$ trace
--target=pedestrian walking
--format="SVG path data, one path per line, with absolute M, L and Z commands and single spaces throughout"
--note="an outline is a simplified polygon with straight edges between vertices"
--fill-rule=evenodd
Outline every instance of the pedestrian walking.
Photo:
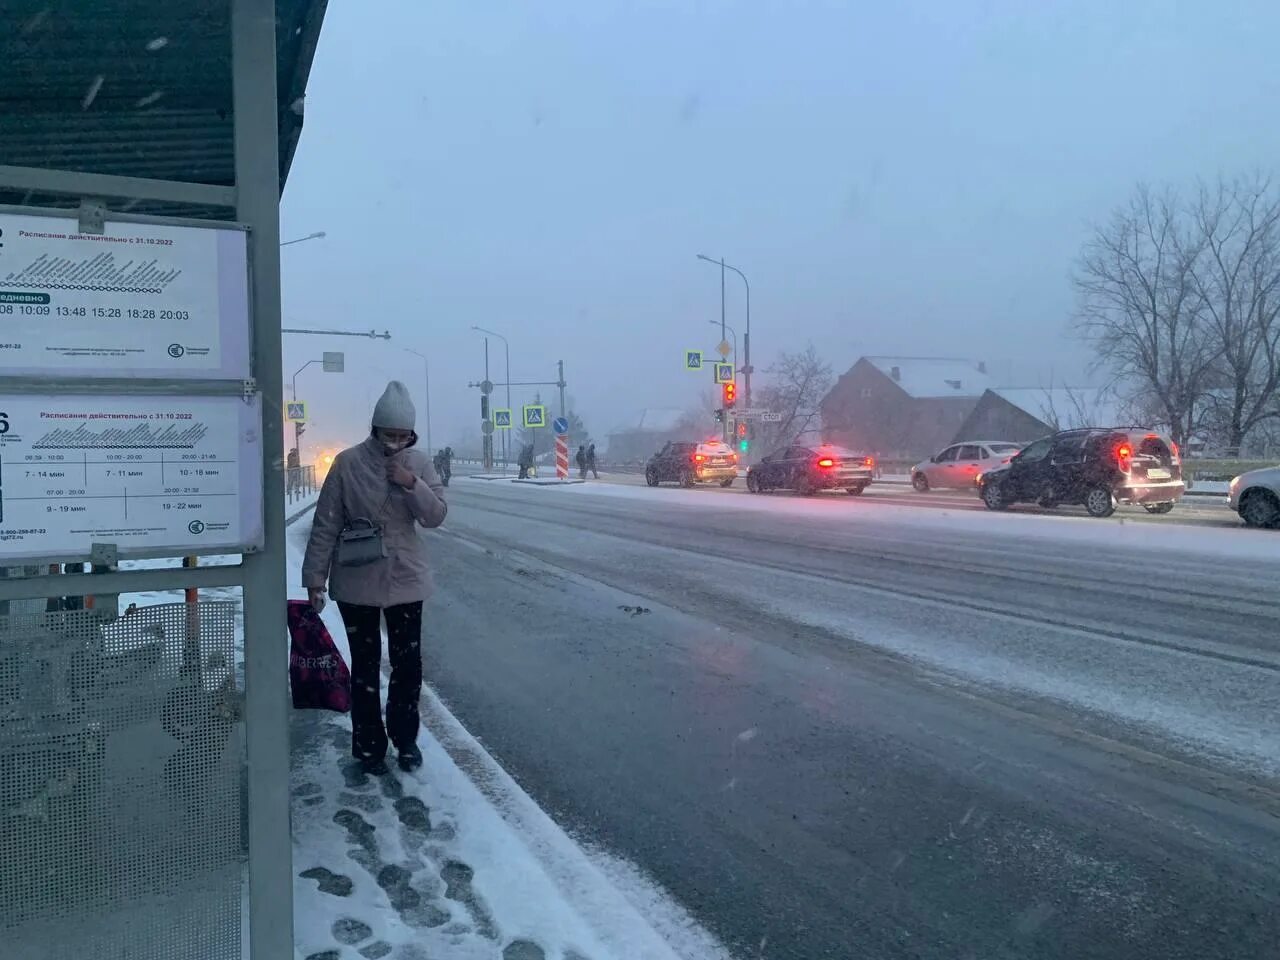
M 534 451 L 533 443 L 527 443 L 522 446 L 518 456 L 518 479 L 527 479 L 529 475 L 529 471 L 533 465 Z
M 599 479 L 597 467 L 595 444 L 592 443 L 588 445 L 586 452 L 586 459 L 587 467 L 591 472 L 594 479 Z
M 300 486 L 300 456 L 298 448 L 295 446 L 289 450 L 286 459 L 287 493 L 293 494 Z
M 454 454 L 451 447 L 446 446 L 443 451 L 443 470 L 441 473 L 441 479 L 443 486 L 448 487 L 451 477 L 451 465 Z
M 586 479 L 587 473 L 587 459 L 584 445 L 580 445 L 576 455 L 576 462 L 579 468 L 580 476 L 581 479 Z
M 427 554 L 418 527 L 438 528 L 447 514 L 442 484 L 426 452 L 416 449 L 415 410 L 406 386 L 392 380 L 374 408 L 369 438 L 336 455 L 320 494 L 302 568 L 303 581 L 313 608 L 323 610 L 327 589 L 337 603 L 348 635 L 351 654 L 353 755 L 371 775 L 385 774 L 388 741 L 396 747 L 400 767 L 408 772 L 421 766 L 422 755 L 417 743 L 422 672 L 421 643 L 423 605 L 432 588 Z M 385 617 L 391 673 L 384 726 L 380 696 L 381 624 Z

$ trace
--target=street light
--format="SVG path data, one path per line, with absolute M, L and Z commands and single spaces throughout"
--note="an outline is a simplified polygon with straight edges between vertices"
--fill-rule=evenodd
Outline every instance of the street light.
M 405 351 L 422 359 L 424 366 L 424 385 L 426 429 L 426 445 L 429 452 L 433 450 L 431 434 L 430 394 L 429 383 L 429 361 L 427 356 L 410 348 L 404 348 Z
M 726 269 L 731 270 L 740 276 L 744 283 L 746 291 L 746 327 L 743 339 L 744 362 L 743 369 L 744 376 L 743 405 L 749 408 L 751 400 L 751 376 L 752 370 L 750 356 L 750 287 L 746 275 L 739 269 L 726 263 L 723 258 L 714 259 L 703 254 L 697 254 L 697 258 L 710 263 L 719 265 L 721 269 L 721 302 L 722 310 L 721 327 L 725 328 L 724 320 L 725 308 L 724 273 Z
M 509 346 L 507 339 L 504 335 L 477 325 L 471 325 L 473 330 L 496 337 L 504 342 L 504 355 L 506 390 L 506 409 L 511 410 Z M 503 469 L 504 475 L 509 456 L 508 439 L 509 430 L 504 430 L 502 434 L 503 442 L 503 457 L 504 465 Z
M 278 245 L 281 247 L 288 245 L 299 243 L 315 239 L 321 239 L 326 237 L 325 231 L 317 231 L 306 236 L 282 242 Z

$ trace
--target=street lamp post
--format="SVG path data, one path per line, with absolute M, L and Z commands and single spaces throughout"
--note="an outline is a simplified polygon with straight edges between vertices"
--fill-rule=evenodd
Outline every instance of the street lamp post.
M 280 247 L 299 243 L 315 239 L 321 239 L 326 237 L 325 231 L 317 231 L 306 236 L 278 243 Z
M 410 348 L 405 348 L 405 351 L 422 359 L 424 366 L 424 385 L 425 407 L 426 437 L 426 445 L 429 453 L 434 449 L 432 444 L 431 433 L 430 395 L 429 378 L 429 361 L 427 356 Z
M 744 375 L 743 394 L 743 405 L 749 407 L 751 400 L 751 375 L 753 371 L 750 356 L 750 286 L 746 275 L 739 269 L 726 263 L 723 258 L 715 259 L 699 253 L 696 258 L 720 266 L 721 274 L 722 328 L 724 324 L 725 303 L 724 290 L 724 270 L 731 270 L 740 276 L 744 284 L 746 293 L 745 308 L 746 324 L 743 339 L 743 352 L 744 356 L 743 371 Z
M 507 409 L 511 410 L 511 392 L 509 342 L 504 335 L 477 325 L 472 325 L 472 330 L 497 337 L 504 343 L 504 353 L 506 392 L 505 391 Z M 503 441 L 503 470 L 504 476 L 509 458 L 508 439 L 509 429 L 503 431 L 502 437 Z

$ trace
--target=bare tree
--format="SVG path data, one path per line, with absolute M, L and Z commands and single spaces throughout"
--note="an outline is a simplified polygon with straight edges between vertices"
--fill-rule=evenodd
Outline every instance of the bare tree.
M 1094 345 L 1100 366 L 1105 366 L 1130 392 L 1151 397 L 1177 443 L 1184 444 L 1193 431 L 1220 352 L 1203 322 L 1204 296 L 1193 272 L 1204 247 L 1203 239 L 1187 228 L 1177 196 L 1169 189 L 1157 195 L 1140 185 L 1127 205 L 1117 210 L 1107 225 L 1097 228 L 1082 252 L 1073 280 L 1077 291 L 1079 332 Z
M 1217 352 L 1217 375 L 1206 397 L 1208 412 L 1230 455 L 1237 455 L 1246 437 L 1262 422 L 1280 417 L 1277 393 L 1280 388 L 1280 196 L 1267 178 L 1255 176 L 1201 187 L 1191 213 L 1193 227 L 1204 246 L 1191 271 L 1206 326 Z
M 831 366 L 819 357 L 813 345 L 809 344 L 804 351 L 793 353 L 782 352 L 765 371 L 767 379 L 763 385 L 756 388 L 752 404 L 781 414 L 781 422 L 753 421 L 754 446 L 759 453 L 767 452 L 817 430 L 819 417 L 819 404 L 830 388 L 832 377 Z

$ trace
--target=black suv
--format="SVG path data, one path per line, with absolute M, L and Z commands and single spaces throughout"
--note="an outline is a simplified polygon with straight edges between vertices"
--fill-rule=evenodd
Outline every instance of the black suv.
M 1110 517 L 1119 502 L 1139 503 L 1152 514 L 1168 513 L 1185 492 L 1177 444 L 1153 432 L 1123 428 L 1088 428 L 1060 432 L 1029 444 L 1004 467 L 984 473 L 978 477 L 978 489 L 988 509 L 1001 510 L 1017 502 L 1035 502 L 1046 508 L 1062 504 L 1080 504 L 1094 517 Z

